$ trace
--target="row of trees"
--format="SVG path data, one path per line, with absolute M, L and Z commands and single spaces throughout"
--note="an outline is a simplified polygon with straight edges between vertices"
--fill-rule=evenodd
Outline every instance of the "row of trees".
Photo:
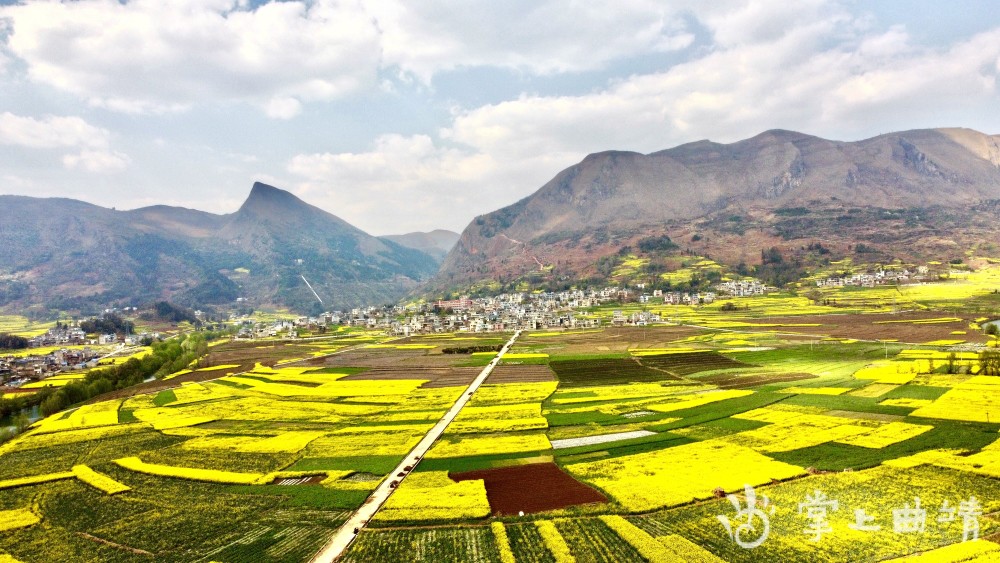
M 90 371 L 84 380 L 66 385 L 53 392 L 41 402 L 41 413 L 46 417 L 70 406 L 116 389 L 121 389 L 141 383 L 150 376 L 160 378 L 184 368 L 193 361 L 207 352 L 207 342 L 217 336 L 215 333 L 194 333 L 169 340 L 152 344 L 152 353 L 142 358 L 133 358 L 120 365 Z

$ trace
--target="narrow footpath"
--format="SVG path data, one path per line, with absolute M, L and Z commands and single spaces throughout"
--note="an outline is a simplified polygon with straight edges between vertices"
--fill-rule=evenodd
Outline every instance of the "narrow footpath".
M 473 381 L 449 410 L 375 490 L 361 507 L 353 514 L 324 547 L 312 560 L 313 563 L 331 563 L 341 557 L 359 533 L 385 503 L 395 489 L 399 485 L 451 423 L 494 369 L 522 332 L 517 331 L 494 358 Z M 404 473 L 404 477 L 396 477 L 400 472 Z

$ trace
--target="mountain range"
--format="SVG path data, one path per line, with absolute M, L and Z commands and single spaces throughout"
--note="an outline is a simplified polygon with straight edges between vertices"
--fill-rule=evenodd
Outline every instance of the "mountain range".
M 965 129 L 926 129 L 887 134 L 856 142 L 833 141 L 791 131 L 774 130 L 731 144 L 700 141 L 649 154 L 615 151 L 593 154 L 561 172 L 533 194 L 505 208 L 474 218 L 428 287 L 429 292 L 523 280 L 554 282 L 604 275 L 601 258 L 640 252 L 641 241 L 668 240 L 683 254 L 706 256 L 731 265 L 760 263 L 762 250 L 776 248 L 790 257 L 818 249 L 833 256 L 848 256 L 862 249 L 871 260 L 938 258 L 962 259 L 964 251 L 997 243 L 997 210 L 1000 205 L 1000 137 Z
M 43 313 L 51 310 L 90 312 L 109 306 L 141 305 L 161 298 L 192 306 L 233 305 L 288 307 L 301 312 L 393 302 L 407 295 L 435 296 L 481 289 L 570 285 L 581 280 L 614 281 L 623 262 L 632 260 L 650 280 L 703 256 L 743 273 L 764 262 L 813 266 L 852 256 L 869 263 L 929 259 L 961 261 L 970 253 L 1000 256 L 1000 137 L 965 129 L 926 129 L 887 134 L 856 142 L 833 141 L 790 131 L 774 130 L 731 144 L 700 141 L 649 154 L 615 151 L 592 154 L 560 173 L 533 194 L 509 206 L 475 218 L 460 235 L 445 230 L 375 237 L 281 189 L 257 182 L 239 211 L 223 215 L 163 205 L 121 212 L 70 199 L 0 196 L 0 309 Z
M 310 205 L 286 191 L 256 182 L 245 202 L 235 213 L 224 215 L 161 205 L 122 212 L 68 199 L 0 196 L 4 217 L 0 224 L 0 305 L 20 310 L 49 309 L 86 312 L 112 305 L 137 305 L 161 298 L 195 306 L 231 304 L 241 299 L 249 306 L 285 306 L 304 311 L 393 302 L 434 274 L 441 259 L 409 246 L 405 236 L 401 242 L 369 235 L 330 213 Z M 311 282 L 323 304 L 311 292 L 302 277 Z M 442 234 L 432 240 L 447 240 Z

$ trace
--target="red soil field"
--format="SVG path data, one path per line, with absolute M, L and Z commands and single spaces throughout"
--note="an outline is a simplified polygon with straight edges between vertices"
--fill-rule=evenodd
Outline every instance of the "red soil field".
M 449 476 L 456 482 L 483 479 L 485 486 L 488 500 L 494 515 L 516 515 L 522 511 L 526 514 L 543 512 L 577 505 L 607 502 L 607 498 L 598 491 L 566 474 L 555 463 L 539 463 L 492 469 L 479 470 L 452 474 Z

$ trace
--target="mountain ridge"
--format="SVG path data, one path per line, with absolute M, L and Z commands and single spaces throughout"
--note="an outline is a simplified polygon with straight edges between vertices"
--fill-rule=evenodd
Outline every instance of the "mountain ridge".
M 692 252 L 711 255 L 731 263 L 760 261 L 760 250 L 773 246 L 828 237 L 845 251 L 851 245 L 895 234 L 913 235 L 934 225 L 909 226 L 883 224 L 883 232 L 839 233 L 828 223 L 852 208 L 871 215 L 878 209 L 940 209 L 942 216 L 1000 198 L 1000 137 L 968 129 L 946 128 L 903 131 L 851 142 L 829 140 L 798 132 L 775 129 L 729 144 L 701 140 L 646 154 L 627 151 L 605 151 L 592 154 L 560 172 L 532 194 L 511 205 L 473 219 L 429 286 L 432 293 L 493 280 L 507 281 L 524 276 L 553 279 L 541 273 L 546 267 L 566 278 L 595 274 L 597 260 L 633 244 L 644 235 L 692 236 L 703 230 L 699 243 L 685 244 Z M 791 219 L 774 214 L 783 207 L 804 209 L 819 237 L 810 235 L 805 228 L 792 229 Z M 982 225 L 966 227 L 949 219 L 949 227 L 961 238 L 992 231 Z M 918 244 L 943 249 L 942 241 L 919 240 Z M 737 216 L 740 228 L 725 221 Z
M 114 305 L 133 305 L 158 299 L 172 299 L 188 305 L 229 305 L 242 296 L 249 306 L 289 306 L 306 311 L 321 307 L 299 276 L 306 275 L 328 307 L 350 307 L 365 303 L 380 304 L 400 297 L 436 272 L 437 260 L 424 253 L 368 234 L 332 214 L 307 203 L 287 191 L 257 181 L 238 211 L 221 215 L 187 208 L 158 205 L 120 211 L 66 198 L 34 198 L 23 196 L 0 196 L 0 202 L 11 219 L 0 226 L 0 306 L 39 312 L 47 309 L 91 311 Z

